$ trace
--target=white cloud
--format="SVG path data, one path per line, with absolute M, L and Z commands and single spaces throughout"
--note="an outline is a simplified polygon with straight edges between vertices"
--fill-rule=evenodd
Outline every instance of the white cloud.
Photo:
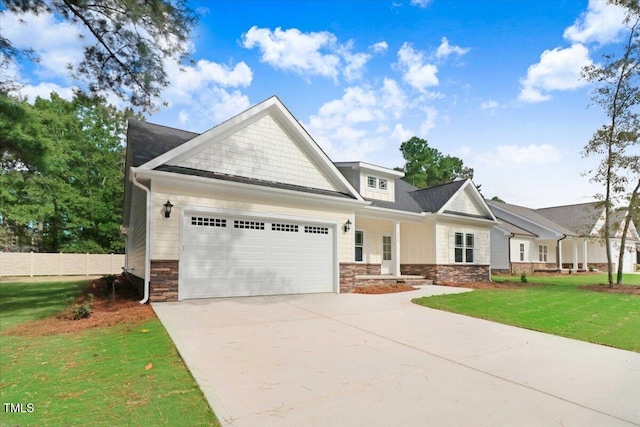
M 408 129 L 404 128 L 403 124 L 397 123 L 394 127 L 394 129 L 390 136 L 391 140 L 397 143 L 403 142 L 414 136 L 414 132 Z
M 195 132 L 203 132 L 224 120 L 234 116 L 249 108 L 251 104 L 248 97 L 239 90 L 229 90 L 214 85 L 203 90 L 192 92 L 190 99 L 182 99 L 171 102 L 170 109 L 159 112 L 158 116 L 163 117 L 159 120 L 169 126 L 175 126 Z M 152 121 L 157 119 L 151 118 Z
M 314 139 L 326 150 L 330 157 L 336 160 L 367 160 L 372 161 L 376 153 L 381 152 L 391 144 L 396 144 L 401 136 L 407 134 L 402 125 L 398 127 L 396 118 L 400 117 L 401 113 L 406 107 L 406 97 L 396 82 L 390 79 L 385 79 L 380 86 L 351 86 L 345 90 L 342 97 L 325 103 L 321 106 L 316 114 L 311 116 L 305 126 Z
M 437 86 L 439 82 L 436 74 L 438 70 L 436 65 L 425 63 L 425 52 L 414 50 L 410 44 L 405 42 L 398 52 L 398 66 L 403 72 L 403 80 L 415 88 L 422 92 L 426 92 L 427 87 Z
M 494 110 L 499 108 L 500 104 L 496 101 L 492 99 L 489 99 L 489 100 L 480 104 L 481 111 L 482 110 Z
M 343 73 L 347 81 L 352 81 L 361 78 L 364 67 L 371 57 L 371 54 L 361 53 L 352 53 L 353 42 L 349 41 L 344 45 L 339 47 L 337 51 L 341 56 L 345 63 Z
M 439 46 L 436 51 L 436 58 L 446 58 L 453 54 L 460 56 L 465 55 L 471 49 L 467 48 L 463 48 L 458 46 L 454 46 L 450 45 L 448 39 L 445 37 L 443 37 Z
M 388 49 L 388 45 L 386 41 L 381 41 L 369 46 L 369 49 L 375 53 L 382 53 L 387 51 Z
M 33 103 L 38 96 L 44 99 L 49 99 L 52 92 L 56 92 L 61 98 L 68 100 L 73 99 L 75 87 L 64 87 L 54 83 L 46 82 L 42 82 L 37 85 L 31 85 L 27 84 L 22 86 L 17 92 L 20 96 L 25 96 L 30 103 Z
M 580 74 L 582 67 L 592 64 L 587 47 L 580 44 L 575 44 L 565 49 L 557 48 L 543 52 L 538 63 L 532 65 L 528 68 L 526 77 L 520 80 L 522 88 L 518 98 L 521 102 L 532 103 L 545 101 L 550 99 L 549 91 L 559 90 L 571 90 L 587 85 L 585 81 L 580 78 Z
M 507 168 L 515 166 L 519 166 L 527 164 L 536 164 L 555 163 L 561 159 L 561 153 L 555 146 L 548 144 L 543 144 L 539 145 L 531 144 L 527 146 L 509 145 L 500 145 L 493 150 L 476 155 L 474 161 L 480 163 L 492 166 L 501 165 Z
M 232 68 L 228 66 L 205 60 L 200 60 L 193 66 L 181 66 L 173 61 L 165 63 L 165 69 L 171 84 L 165 91 L 163 96 L 175 100 L 193 96 L 198 92 L 207 89 L 213 85 L 225 87 L 246 87 L 251 84 L 253 76 L 251 69 L 243 62 L 238 63 Z
M 243 35 L 243 47 L 250 49 L 256 47 L 262 52 L 261 60 L 279 69 L 290 70 L 302 75 L 319 75 L 332 78 L 337 78 L 337 69 L 340 59 L 338 55 L 331 53 L 321 53 L 322 49 L 329 49 L 335 46 L 337 42 L 336 36 L 328 32 L 319 32 L 303 33 L 295 28 L 283 30 L 279 27 L 272 31 L 266 28 L 259 28 L 255 26 Z
M 339 44 L 336 36 L 328 31 L 304 33 L 295 28 L 284 30 L 279 27 L 274 30 L 254 26 L 246 33 L 242 37 L 243 46 L 248 49 L 257 48 L 261 51 L 261 60 L 278 69 L 294 72 L 304 77 L 316 75 L 330 78 L 336 81 L 341 72 L 348 81 L 361 78 L 364 67 L 372 55 L 365 53 L 352 52 L 354 42 L 350 41 L 343 44 Z M 379 44 L 374 45 L 379 49 L 383 47 Z
M 566 28 L 564 32 L 564 38 L 574 43 L 588 43 L 595 42 L 601 45 L 613 42 L 618 40 L 620 35 L 626 28 L 623 22 L 625 13 L 623 8 L 601 0 L 590 0 L 587 11 L 580 16 L 571 26 Z
M 83 59 L 83 41 L 79 35 L 86 35 L 79 26 L 65 21 L 58 21 L 53 14 L 41 13 L 37 15 L 31 13 L 17 14 L 5 11 L 0 16 L 2 24 L 2 35 L 12 41 L 15 47 L 22 49 L 32 48 L 41 59 L 36 68 L 36 74 L 42 78 L 55 78 L 69 80 L 67 65 L 75 65 Z
M 426 116 L 420 127 L 421 137 L 427 137 L 431 129 L 435 128 L 435 120 L 437 116 L 437 110 L 432 107 L 425 107 L 424 110 L 425 116 Z
M 411 0 L 411 5 L 416 6 L 422 8 L 426 8 L 432 1 L 433 0 Z

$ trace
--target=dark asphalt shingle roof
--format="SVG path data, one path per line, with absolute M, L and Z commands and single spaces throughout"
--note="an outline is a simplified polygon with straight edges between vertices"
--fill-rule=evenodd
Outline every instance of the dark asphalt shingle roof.
M 459 180 L 448 183 L 416 190 L 411 193 L 412 196 L 425 212 L 429 212 L 434 213 L 439 211 L 444 206 L 466 181 L 464 180 Z
M 395 179 L 395 202 L 368 199 L 366 200 L 370 201 L 372 206 L 377 207 L 398 210 L 407 212 L 420 213 L 424 211 L 424 210 L 417 201 L 413 198 L 412 194 L 417 188 L 400 179 Z
M 194 138 L 200 134 L 169 127 L 130 119 L 128 123 L 127 140 L 127 166 L 138 167 Z M 369 200 L 372 206 L 408 212 L 419 213 L 425 212 L 434 213 L 439 211 L 451 198 L 466 181 L 462 180 L 436 186 L 419 189 L 398 178 L 395 182 L 395 202 L 390 202 L 375 200 Z M 353 198 L 353 196 L 344 193 L 269 181 L 167 165 L 163 165 L 155 169 L 162 171 L 251 184 L 275 188 L 279 188 L 345 198 Z
M 537 209 L 540 214 L 570 229 L 581 236 L 589 236 L 604 211 L 604 207 L 602 202 L 590 202 L 581 204 L 561 206 Z M 625 210 L 612 212 L 610 224 L 610 230 L 613 236 L 619 231 L 619 227 L 623 222 L 626 214 Z
M 516 205 L 490 200 L 485 200 L 491 208 L 501 208 L 538 224 L 562 234 L 573 236 L 581 235 L 570 228 L 556 222 L 546 216 L 542 215 L 538 210 Z M 496 217 L 501 220 L 505 220 L 497 209 L 492 209 Z
M 581 236 L 589 236 L 603 212 L 604 208 L 601 203 L 593 202 L 573 205 L 560 206 L 537 209 L 536 211 L 548 219 L 569 229 L 574 233 Z
M 155 124 L 129 119 L 128 123 L 127 140 L 127 149 L 132 154 L 130 166 L 137 167 L 165 153 L 200 134 Z

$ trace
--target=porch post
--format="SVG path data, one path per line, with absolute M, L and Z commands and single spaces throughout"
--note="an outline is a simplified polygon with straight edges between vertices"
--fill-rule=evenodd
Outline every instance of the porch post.
M 588 271 L 588 266 L 587 247 L 587 241 L 585 238 L 583 241 L 583 269 L 586 271 Z
M 394 271 L 395 275 L 399 276 L 401 275 L 400 264 L 400 223 L 395 221 L 394 232 L 394 238 L 395 242 L 394 249 Z
M 577 272 L 578 268 L 578 240 L 574 240 L 573 243 L 573 270 Z
M 558 245 L 557 249 L 558 249 L 557 257 L 558 271 L 561 271 L 562 269 L 562 240 L 558 240 Z

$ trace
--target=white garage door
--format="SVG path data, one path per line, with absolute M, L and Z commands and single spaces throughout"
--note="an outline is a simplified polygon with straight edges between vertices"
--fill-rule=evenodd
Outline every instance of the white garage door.
M 180 262 L 180 299 L 237 296 L 329 292 L 333 291 L 334 274 L 333 243 L 334 235 L 333 228 L 327 224 L 226 216 L 187 215 L 183 250 Z

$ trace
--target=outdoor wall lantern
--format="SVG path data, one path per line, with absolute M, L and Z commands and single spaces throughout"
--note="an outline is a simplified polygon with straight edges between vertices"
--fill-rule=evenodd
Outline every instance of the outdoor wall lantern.
M 173 206 L 169 200 L 168 199 L 167 202 L 163 205 L 164 207 L 164 217 L 166 218 L 170 218 L 171 211 Z
M 348 232 L 349 232 L 351 225 L 352 224 L 350 220 L 346 220 L 348 221 L 344 224 L 343 228 L 345 233 Z

